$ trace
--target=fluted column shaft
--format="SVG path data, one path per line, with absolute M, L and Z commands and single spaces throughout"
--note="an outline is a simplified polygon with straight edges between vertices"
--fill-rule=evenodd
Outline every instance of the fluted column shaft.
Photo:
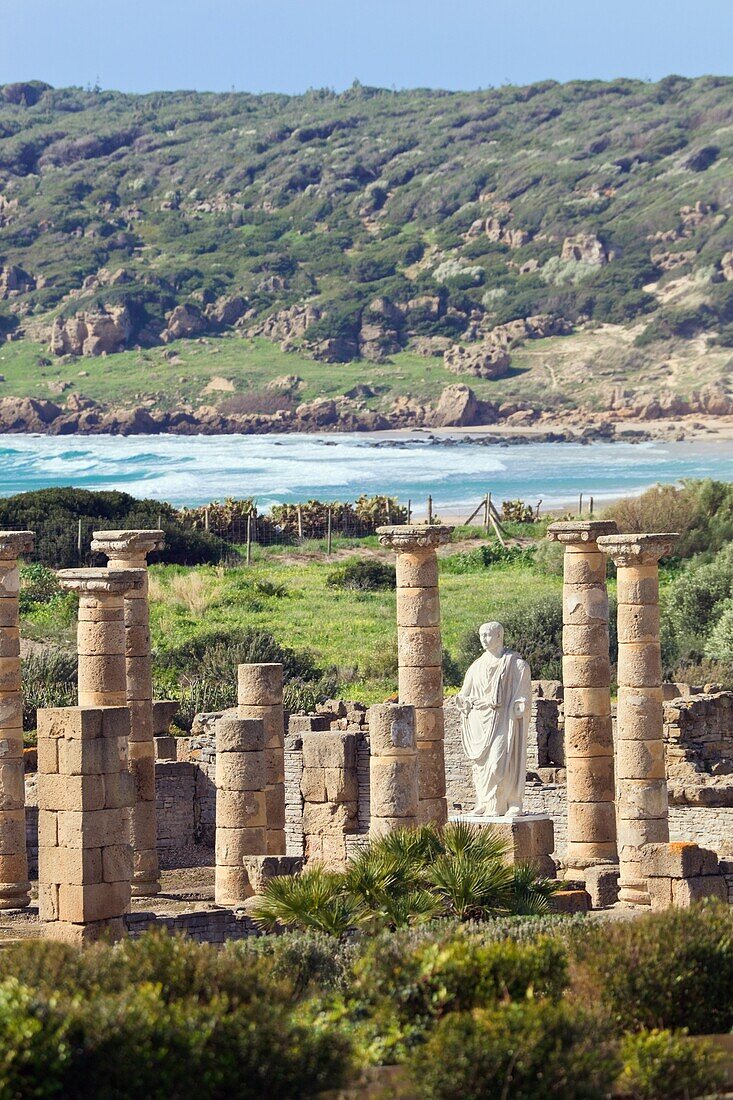
M 35 535 L 29 531 L 19 532 L 0 532 L 0 910 L 23 908 L 29 904 L 29 889 L 26 837 L 23 735 L 19 629 L 19 581 L 18 556 L 33 549 Z
M 132 896 L 153 896 L 160 891 L 155 795 L 155 744 L 153 735 L 152 712 L 153 697 L 147 562 L 148 555 L 163 548 L 165 535 L 161 530 L 94 531 L 92 550 L 108 555 L 108 568 L 113 571 L 132 570 L 139 574 L 140 585 L 125 594 L 123 606 L 125 641 L 126 702 L 130 709 L 131 725 L 128 766 L 135 782 L 136 797 L 131 816 L 131 825 L 134 860 Z
M 650 901 L 645 878 L 644 846 L 651 843 L 667 843 L 669 839 L 668 800 L 664 754 L 662 676 L 659 625 L 658 560 L 671 551 L 677 537 L 673 534 L 606 535 L 598 540 L 599 547 L 611 557 L 617 566 L 619 647 L 616 764 L 618 794 L 619 900 L 626 903 L 648 905 Z
M 399 679 L 399 702 L 415 707 L 415 730 L 418 758 L 419 794 L 418 821 L 442 824 L 447 820 L 445 776 L 441 622 L 438 583 L 437 546 L 449 542 L 452 528 L 439 525 L 404 525 L 378 528 L 379 544 L 395 549 L 396 555 L 398 675 Z
M 576 521 L 551 524 L 547 537 L 564 545 L 563 624 L 563 669 L 568 816 L 567 877 L 583 879 L 586 868 L 601 863 L 615 863 L 617 858 L 612 720 L 611 713 L 608 608 L 606 581 L 606 556 L 599 550 L 596 538 L 616 532 L 615 522 Z

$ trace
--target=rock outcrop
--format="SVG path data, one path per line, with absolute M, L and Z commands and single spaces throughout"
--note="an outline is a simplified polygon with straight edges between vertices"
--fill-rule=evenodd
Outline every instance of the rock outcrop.
M 505 376 L 511 364 L 511 358 L 507 351 L 492 343 L 488 342 L 471 346 L 466 346 L 455 344 L 444 353 L 444 365 L 446 369 L 455 374 L 466 374 L 485 379 L 495 379 Z
M 0 267 L 0 300 L 13 298 L 36 288 L 36 279 L 17 264 Z
M 197 305 L 189 303 L 176 306 L 166 317 L 166 327 L 160 335 L 163 342 L 168 343 L 178 339 L 189 338 L 199 335 L 205 331 L 207 327 L 206 319 Z
M 581 233 L 564 238 L 560 260 L 582 262 L 592 266 L 603 266 L 612 258 L 604 245 L 596 235 L 587 233 Z
M 55 355 L 67 354 L 89 356 L 114 353 L 123 349 L 132 333 L 133 327 L 130 313 L 126 305 L 105 307 L 97 311 L 82 311 L 69 318 L 57 317 L 52 328 L 49 349 Z
M 432 418 L 432 424 L 436 427 L 448 427 L 469 426 L 480 423 L 480 403 L 472 389 L 467 385 L 459 383 L 447 386 L 442 392 Z

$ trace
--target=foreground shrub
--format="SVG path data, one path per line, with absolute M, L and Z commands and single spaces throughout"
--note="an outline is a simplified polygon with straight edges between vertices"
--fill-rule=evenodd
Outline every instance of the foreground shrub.
M 614 1052 L 604 1042 L 600 1027 L 590 1016 L 561 1002 L 527 1000 L 469 1012 L 451 1014 L 440 1021 L 424 1045 L 416 1048 L 410 1062 L 413 1079 L 420 1084 L 420 1095 L 429 1100 L 494 1100 L 501 1097 L 522 1100 L 556 1097 L 566 1100 L 604 1100 L 618 1070 Z
M 723 1079 L 715 1052 L 707 1045 L 694 1042 L 683 1034 L 676 1034 L 667 1030 L 655 1030 L 625 1036 L 620 1045 L 620 1053 L 623 1063 L 623 1070 L 618 1083 L 621 1093 L 637 1100 L 686 1100 L 713 1095 Z
M 575 943 L 574 956 L 579 971 L 578 986 L 588 998 L 603 1001 L 619 1029 L 652 1028 L 688 1029 L 693 1034 L 727 1033 L 733 1026 L 733 912 L 729 906 L 718 903 L 701 903 L 689 909 L 653 914 L 636 921 L 612 923 L 591 929 Z
M 326 586 L 363 591 L 392 590 L 396 589 L 396 570 L 395 566 L 370 558 L 359 559 L 353 558 L 345 565 L 329 573 L 326 579 Z
M 340 1083 L 347 1060 L 347 1046 L 337 1032 L 324 1032 L 288 980 L 276 978 L 268 961 L 231 944 L 221 950 L 166 936 L 150 935 L 114 948 L 99 946 L 83 953 L 58 944 L 28 943 L 7 953 L 4 982 L 0 985 L 0 1095 L 10 1097 L 61 1096 L 73 1098 L 114 1096 L 180 1098 L 198 1094 L 209 1097 L 308 1097 Z

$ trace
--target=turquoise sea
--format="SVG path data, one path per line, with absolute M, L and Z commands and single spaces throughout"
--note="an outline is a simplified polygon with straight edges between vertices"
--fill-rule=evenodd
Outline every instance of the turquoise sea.
M 565 443 L 480 444 L 475 442 L 434 442 L 419 432 L 398 438 L 357 435 L 55 437 L 31 435 L 0 435 L 0 495 L 8 495 L 43 487 L 69 485 L 91 489 L 121 489 L 134 495 L 190 505 L 228 497 L 255 497 L 261 509 L 278 502 L 320 499 L 353 499 L 362 493 L 385 493 L 413 502 L 416 516 L 424 512 L 427 496 L 432 493 L 437 513 L 454 516 L 471 510 L 489 489 L 496 499 L 520 498 L 549 507 L 576 501 L 580 492 L 600 503 L 619 496 L 636 493 L 657 482 L 673 482 L 685 477 L 733 480 L 733 441 L 705 441 L 577 444 Z

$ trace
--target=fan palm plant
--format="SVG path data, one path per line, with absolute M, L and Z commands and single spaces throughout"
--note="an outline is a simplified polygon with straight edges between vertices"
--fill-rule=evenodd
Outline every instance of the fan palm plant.
M 506 845 L 490 828 L 462 822 L 449 823 L 440 831 L 431 825 L 399 830 L 365 844 L 342 873 L 331 872 L 316 864 L 297 876 L 272 879 L 252 910 L 256 923 L 267 931 L 279 926 L 318 930 L 341 936 L 356 926 L 365 930 L 394 929 L 439 917 L 455 917 L 463 921 L 484 919 L 493 915 L 516 914 L 536 915 L 547 912 L 556 884 L 538 878 L 531 865 L 509 865 L 506 860 Z

